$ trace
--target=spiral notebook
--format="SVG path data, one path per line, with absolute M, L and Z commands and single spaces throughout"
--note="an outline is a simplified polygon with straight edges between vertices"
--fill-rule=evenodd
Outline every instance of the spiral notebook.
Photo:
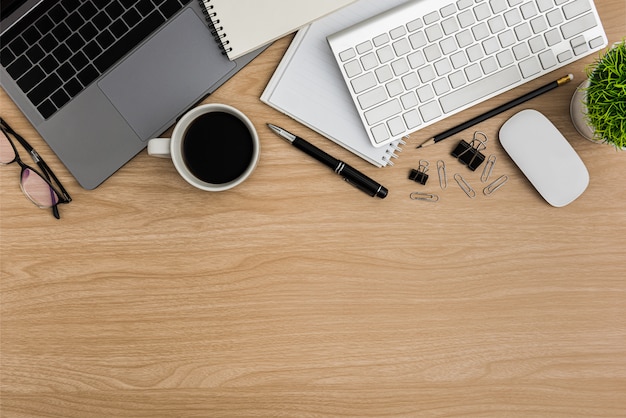
M 370 142 L 329 47 L 326 38 L 330 34 L 406 1 L 407 0 L 359 0 L 303 28 L 297 33 L 261 96 L 262 101 L 352 152 L 375 166 L 382 167 L 393 164 L 391 159 L 395 157 L 404 141 L 395 141 L 383 147 L 374 147 Z
M 233 60 L 300 28 L 305 25 L 342 7 L 354 2 L 356 0 L 314 0 L 308 1 L 276 0 L 199 0 L 204 7 L 215 33 L 229 59 Z

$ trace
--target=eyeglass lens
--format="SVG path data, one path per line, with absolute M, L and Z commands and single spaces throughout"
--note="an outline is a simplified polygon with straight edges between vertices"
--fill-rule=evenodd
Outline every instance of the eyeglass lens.
M 23 164 L 20 179 L 20 186 L 24 194 L 36 205 L 42 208 L 46 208 L 54 206 L 59 202 L 59 198 L 57 194 L 47 181 L 35 170 Z M 9 139 L 3 131 L 0 131 L 0 164 L 7 165 L 17 160 L 17 155 Z
M 15 151 L 5 133 L 3 130 L 0 130 L 0 164 L 8 164 L 14 161 L 16 157 Z

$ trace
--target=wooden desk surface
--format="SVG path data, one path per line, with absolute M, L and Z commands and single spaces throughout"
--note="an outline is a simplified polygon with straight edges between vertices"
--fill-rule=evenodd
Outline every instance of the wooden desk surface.
M 379 170 L 260 102 L 258 98 L 290 41 L 288 37 L 277 42 L 205 102 L 224 102 L 242 109 L 256 124 L 263 144 L 260 164 L 250 180 L 233 190 L 217 194 L 197 191 L 177 176 L 170 161 L 148 157 L 145 150 L 95 191 L 82 190 L 3 92 L 1 115 L 39 150 L 75 198 L 61 209 L 61 221 L 30 204 L 19 190 L 16 167 L 1 168 L 1 412 L 2 417 L 313 416 L 626 416 L 626 223 L 625 154 L 578 136 L 568 117 L 569 100 L 592 56 L 413 135 L 395 166 Z M 495 136 L 500 125 L 515 112 L 530 107 L 543 111 L 565 135 L 589 168 L 591 181 L 585 193 L 569 206 L 554 209 L 541 198 L 506 155 Z M 413 147 L 433 134 L 569 72 L 577 77 L 573 82 L 476 127 L 489 135 L 488 153 L 498 156 L 494 176 L 509 175 L 510 181 L 491 197 L 482 196 L 479 175 L 457 164 L 449 155 L 456 139 L 418 151 Z M 337 176 L 266 129 L 265 122 L 274 122 L 300 135 L 380 181 L 391 190 L 388 199 L 374 199 L 343 183 Z M 626 35 L 626 8 L 623 0 L 596 1 L 611 43 Z M 421 159 L 430 160 L 432 177 L 425 187 L 407 180 L 407 173 Z M 450 185 L 441 192 L 433 165 L 439 158 L 447 161 Z M 450 178 L 459 171 L 479 192 L 470 200 Z M 412 191 L 432 191 L 441 195 L 438 204 L 410 200 Z

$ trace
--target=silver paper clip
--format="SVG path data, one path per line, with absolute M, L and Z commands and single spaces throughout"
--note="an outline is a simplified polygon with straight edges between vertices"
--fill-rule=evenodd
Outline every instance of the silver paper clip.
M 468 197 L 472 199 L 476 197 L 476 193 L 474 190 L 461 175 L 457 173 L 457 174 L 454 175 L 454 179 L 455 179 L 459 186 L 465 193 Z
M 483 189 L 483 193 L 488 196 L 495 192 L 496 191 L 504 185 L 508 180 L 508 176 L 504 175 L 502 175 L 490 184 Z
M 485 183 L 486 182 L 487 182 L 493 171 L 496 161 L 496 155 L 493 154 L 488 157 L 481 176 L 481 182 Z
M 432 202 L 436 202 L 439 200 L 439 196 L 435 194 L 418 192 L 412 192 L 409 197 L 413 200 L 418 200 Z
M 445 162 L 442 160 L 438 160 L 437 163 L 437 170 L 439 178 L 439 184 L 441 189 L 443 190 L 447 188 L 447 176 Z

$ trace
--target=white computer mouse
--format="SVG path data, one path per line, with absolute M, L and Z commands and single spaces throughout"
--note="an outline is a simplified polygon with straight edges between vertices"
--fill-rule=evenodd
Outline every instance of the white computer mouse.
M 552 206 L 561 207 L 569 204 L 581 195 L 587 187 L 589 182 L 589 173 L 583 162 L 567 140 L 551 122 L 542 114 L 536 110 L 528 109 L 519 112 L 512 117 L 500 128 L 499 137 L 502 146 L 543 198 Z

